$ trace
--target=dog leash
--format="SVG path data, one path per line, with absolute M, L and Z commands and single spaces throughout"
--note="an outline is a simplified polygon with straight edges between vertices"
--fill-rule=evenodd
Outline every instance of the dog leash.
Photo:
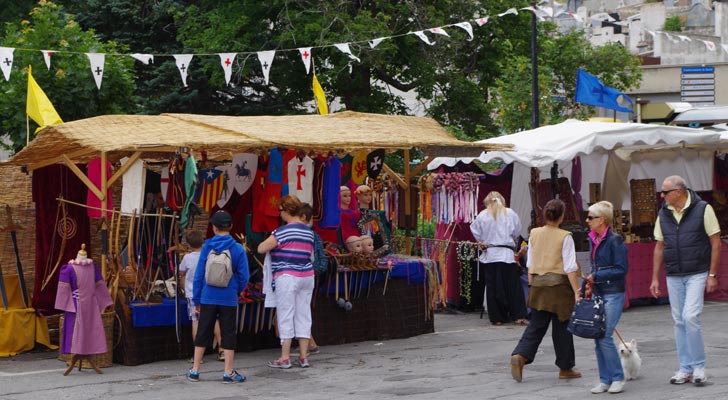
M 616 328 L 616 326 L 613 330 L 614 332 L 617 336 L 621 342 L 625 347 L 628 347 L 626 343 L 624 341 L 622 337 Z

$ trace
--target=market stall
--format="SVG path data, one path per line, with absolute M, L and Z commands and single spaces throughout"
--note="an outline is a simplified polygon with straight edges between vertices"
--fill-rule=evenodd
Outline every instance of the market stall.
M 216 184 L 229 187 L 216 193 L 208 205 L 196 194 L 203 222 L 207 214 L 221 208 L 230 211 L 237 221 L 233 235 L 253 248 L 251 242 L 278 224 L 278 220 L 267 216 L 269 210 L 252 208 L 254 202 L 264 208 L 284 191 L 284 182 L 269 179 L 273 159 L 325 162 L 336 159 L 344 168 L 368 179 L 376 179 L 367 173 L 368 155 L 404 150 L 404 174 L 397 174 L 379 158 L 380 172 L 402 192 L 401 201 L 386 218 L 389 225 L 400 215 L 411 221 L 415 206 L 411 201 L 409 181 L 426 164 L 410 169 L 409 149 L 420 148 L 430 161 L 433 156 L 508 149 L 504 145 L 490 146 L 457 141 L 432 119 L 347 112 L 328 115 L 238 117 L 167 114 L 156 116 L 102 116 L 43 128 L 36 139 L 10 161 L 33 173 L 34 199 L 47 204 L 36 226 L 41 242 L 36 250 L 34 307 L 39 310 L 52 311 L 58 260 L 69 260 L 83 241 L 90 243 L 89 254 L 99 263 L 110 290 L 121 325 L 117 361 L 129 364 L 186 356 L 191 348 L 181 312 L 181 301 L 164 302 L 164 286 L 172 282 L 180 289 L 175 271 L 182 229 L 206 229 L 194 224 L 195 214 L 175 184 L 191 159 L 199 160 L 201 192 L 207 187 L 206 176 L 223 177 Z M 320 343 L 406 336 L 433 331 L 427 279 L 408 279 L 422 274 L 437 282 L 438 271 L 429 264 L 394 258 L 369 284 L 370 297 L 361 296 L 363 278 L 358 275 L 349 288 L 357 294 L 351 314 L 339 308 L 336 296 L 318 295 L 314 306 L 315 324 L 321 324 Z M 276 345 L 271 327 L 272 313 L 262 307 L 260 292 L 253 284 L 240 303 L 239 347 Z M 310 172 L 302 166 L 289 176 L 299 180 L 292 190 L 310 193 L 315 207 L 338 207 L 338 194 L 318 196 L 305 178 Z M 78 221 L 82 231 L 73 237 L 55 238 L 59 219 L 63 228 L 70 221 Z M 345 317 L 349 328 L 334 337 L 324 326 Z M 61 187 L 41 199 L 36 187 L 49 187 L 59 182 Z M 130 179 L 139 164 L 148 169 L 141 180 Z M 129 209 L 127 190 L 136 188 L 139 193 Z M 400 325 L 410 317 L 422 323 Z M 161 293 L 153 290 L 161 280 Z M 267 182 L 265 189 L 256 183 Z M 320 226 L 323 237 L 327 227 Z M 397 277 L 401 270 L 409 271 Z
M 630 243 L 650 240 L 651 228 L 659 202 L 656 187 L 669 175 L 680 175 L 686 178 L 692 188 L 701 193 L 714 193 L 719 201 L 725 187 L 715 186 L 721 178 L 713 173 L 723 161 L 715 155 L 726 143 L 717 132 L 708 130 L 644 124 L 589 122 L 570 120 L 562 123 L 485 140 L 481 143 L 513 143 L 517 151 L 507 152 L 490 152 L 477 158 L 438 158 L 427 166 L 431 171 L 477 160 L 484 163 L 497 158 L 512 166 L 513 172 L 509 193 L 509 204 L 520 216 L 523 228 L 522 235 L 527 237 L 529 224 L 539 219 L 540 208 L 552 195 L 551 181 L 555 174 L 558 179 L 558 192 L 567 205 L 567 225 L 575 234 L 577 249 L 585 231 L 581 214 L 588 204 L 600 200 L 609 200 L 620 213 L 615 220 L 621 223 L 616 229 L 623 229 L 630 252 L 629 299 L 634 300 L 644 297 L 646 273 L 651 273 L 651 250 L 645 248 L 645 243 Z M 728 299 L 725 286 L 708 299 Z M 716 200 L 713 204 L 718 213 L 725 205 Z M 728 260 L 723 260 L 721 271 L 728 271 Z M 530 186 L 535 180 L 536 190 L 531 190 Z M 537 175 L 532 176 L 532 168 L 536 168 Z M 533 209 L 537 218 L 532 220 Z

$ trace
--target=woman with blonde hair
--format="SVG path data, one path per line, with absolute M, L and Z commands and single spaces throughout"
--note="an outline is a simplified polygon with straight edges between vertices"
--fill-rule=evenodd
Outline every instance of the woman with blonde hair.
M 491 323 L 498 326 L 514 320 L 517 325 L 528 325 L 528 320 L 523 291 L 521 285 L 519 267 L 515 259 L 517 239 L 521 229 L 520 219 L 516 213 L 506 206 L 505 200 L 499 192 L 493 191 L 486 196 L 484 203 L 485 209 L 479 213 L 470 226 L 471 231 L 475 239 L 486 248 L 478 259 L 484 270 L 485 288 L 485 298 L 484 303 Z
M 625 298 L 625 280 L 628 269 L 627 247 L 623 242 L 622 237 L 614 232 L 611 228 L 613 217 L 613 205 L 607 201 L 601 201 L 589 206 L 586 221 L 590 229 L 589 237 L 591 270 L 586 279 L 592 283 L 592 290 L 603 298 L 606 321 L 606 329 L 605 336 L 600 339 L 595 339 L 595 349 L 599 375 L 599 383 L 590 390 L 594 394 L 606 392 L 613 393 L 622 392 L 625 384 L 625 377 L 618 352 L 613 339 L 613 332 L 621 316 Z

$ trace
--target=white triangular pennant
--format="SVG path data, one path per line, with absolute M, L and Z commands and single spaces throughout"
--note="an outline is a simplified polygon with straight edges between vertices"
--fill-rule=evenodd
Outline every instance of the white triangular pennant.
M 646 30 L 644 31 L 649 34 L 653 37 L 654 40 L 656 33 L 654 31 Z
M 99 91 L 102 82 L 104 70 L 105 57 L 105 53 L 85 53 L 89 59 L 91 67 L 92 74 L 94 78 L 97 88 Z
M 55 51 L 49 50 L 41 50 L 42 55 L 43 53 L 44 60 L 48 69 L 49 71 L 51 67 L 51 59 L 52 53 L 56 52 Z
M 189 67 L 191 61 L 194 55 L 192 54 L 180 54 L 178 55 L 173 55 L 175 59 L 176 64 L 180 73 L 181 77 L 184 87 L 188 86 L 186 81 Z
M 468 41 L 472 41 L 474 38 L 472 25 L 468 22 L 462 22 L 454 24 L 454 25 L 464 30 L 468 33 L 469 37 Z
M 482 26 L 486 24 L 488 21 L 489 17 L 487 16 L 485 17 L 479 18 L 475 20 L 478 25 L 478 26 Z
M 302 60 L 306 69 L 306 74 L 308 75 L 310 71 L 311 59 L 311 47 L 307 47 L 303 48 L 298 48 Z
M 431 42 L 427 36 L 425 35 L 423 31 L 413 31 L 415 32 L 410 32 L 420 38 L 422 41 L 431 46 L 435 44 L 435 41 Z
M 707 49 L 707 50 L 712 51 L 716 51 L 716 46 L 714 42 L 710 41 L 701 40 L 699 41 L 703 42 Z
M 268 51 L 261 51 L 257 53 L 263 72 L 265 83 L 267 85 L 269 81 L 269 74 L 271 67 L 275 54 L 275 50 L 270 50 Z
M 440 27 L 438 27 L 434 28 L 428 29 L 428 31 L 434 34 L 437 34 L 449 37 L 449 35 L 444 29 Z
M 498 14 L 498 17 L 502 17 L 506 15 L 511 14 L 518 15 L 518 12 L 516 8 L 509 8 L 509 9 L 502 13 Z
M 388 37 L 378 37 L 380 38 L 371 39 L 373 40 L 369 41 L 370 48 L 374 48 L 380 44 L 383 40 L 388 39 Z
M 15 48 L 0 47 L 0 66 L 7 82 L 9 80 L 12 66 L 14 58 L 13 53 Z
M 150 65 L 150 62 L 153 63 L 154 57 L 153 55 L 149 54 L 134 53 L 130 55 L 130 56 L 146 65 Z
M 568 15 L 577 21 L 582 23 L 584 22 L 583 18 L 579 15 L 575 13 L 570 12 Z
M 686 36 L 682 35 L 676 35 L 681 41 L 686 42 L 691 42 L 692 40 L 692 39 Z
M 221 61 L 221 65 L 223 69 L 225 76 L 226 85 L 230 85 L 229 84 L 231 78 L 232 70 L 232 65 L 235 59 L 236 53 L 218 53 Z
M 353 55 L 349 47 L 349 43 L 338 43 L 340 44 L 335 44 L 333 45 L 343 53 L 347 55 L 350 59 L 355 60 L 360 63 L 362 61 L 357 57 Z
M 554 9 L 548 6 L 540 7 L 541 6 L 536 6 L 537 9 L 542 12 L 546 14 L 547 16 L 552 17 L 554 16 Z
M 545 21 L 545 19 L 544 18 L 536 7 L 530 6 L 531 7 L 525 7 L 520 9 L 522 10 L 531 11 L 539 20 L 540 21 Z M 507 12 L 498 15 L 501 16 L 506 14 L 509 12 Z
M 670 42 L 675 43 L 679 43 L 680 41 L 673 36 L 666 32 L 661 32 L 664 33 Z

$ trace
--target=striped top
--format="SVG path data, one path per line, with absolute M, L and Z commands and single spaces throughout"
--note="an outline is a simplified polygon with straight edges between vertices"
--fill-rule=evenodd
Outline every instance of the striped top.
M 313 232 L 307 225 L 300 223 L 291 223 L 280 227 L 272 233 L 278 244 L 276 248 L 270 251 L 271 259 L 271 266 L 273 277 L 275 278 L 281 275 L 290 275 L 298 277 L 306 277 L 314 275 L 314 269 L 311 261 L 312 257 L 314 242 Z

